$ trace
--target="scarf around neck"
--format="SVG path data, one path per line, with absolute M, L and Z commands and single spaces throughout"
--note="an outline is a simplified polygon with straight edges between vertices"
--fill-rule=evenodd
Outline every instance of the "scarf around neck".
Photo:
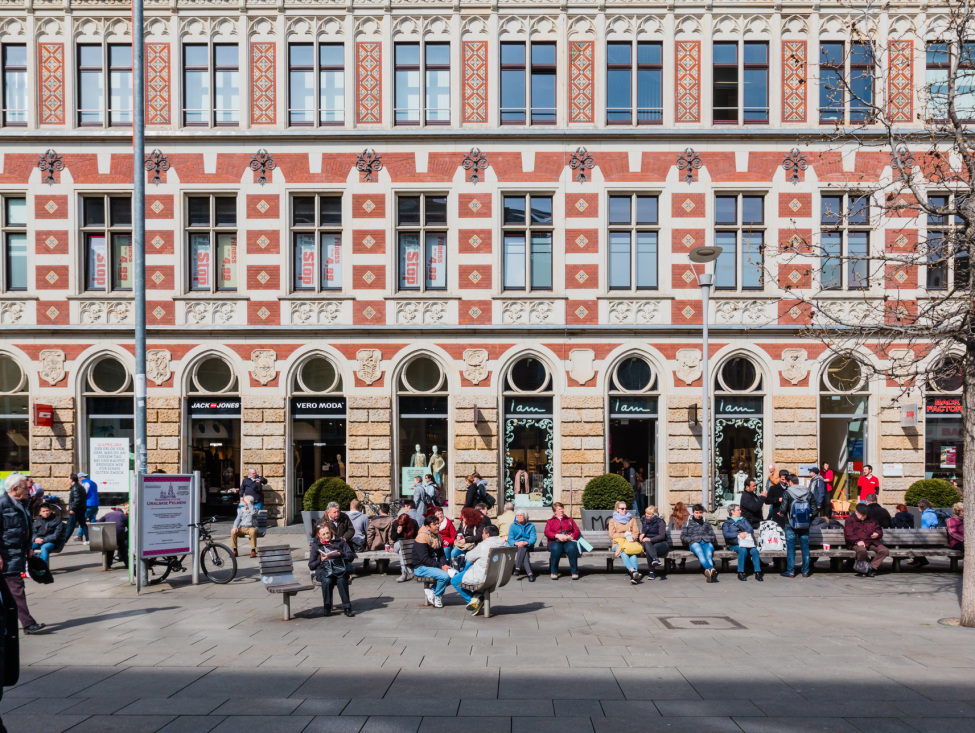
M 622 524 L 627 524 L 631 521 L 632 517 L 628 511 L 621 515 L 618 512 L 614 511 L 613 518 L 617 523 Z

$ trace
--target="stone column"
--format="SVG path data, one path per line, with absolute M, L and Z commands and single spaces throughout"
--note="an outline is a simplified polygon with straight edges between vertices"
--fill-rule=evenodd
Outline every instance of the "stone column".
M 31 418 L 30 437 L 30 458 L 29 467 L 31 475 L 42 479 L 41 483 L 46 493 L 56 493 L 66 500 L 69 486 L 68 475 L 78 468 L 76 448 L 76 400 L 72 397 L 61 397 L 55 398 L 39 395 L 36 400 L 43 403 L 50 402 L 53 408 L 53 427 L 41 427 L 33 426 Z
M 556 439 L 560 441 L 561 453 L 561 466 L 556 466 L 557 484 L 556 499 L 567 505 L 573 516 L 579 517 L 582 506 L 582 492 L 590 479 L 605 473 L 605 405 L 603 397 L 563 395 L 561 399 L 561 419 L 556 425 Z
M 667 435 L 660 441 L 664 453 L 668 479 L 666 501 L 659 499 L 661 506 L 657 508 L 661 516 L 668 517 L 674 504 L 681 502 L 690 505 L 701 501 L 702 450 L 701 444 L 703 431 L 700 427 L 692 428 L 688 422 L 690 408 L 696 405 L 699 409 L 698 414 L 700 419 L 700 400 L 694 397 L 670 395 L 667 399 Z
M 167 396 L 165 397 L 147 397 L 147 468 L 149 472 L 160 470 L 168 474 L 180 473 L 180 451 L 181 435 L 180 396 Z
M 924 478 L 924 454 L 923 423 L 920 419 L 917 427 L 900 427 L 901 407 L 884 404 L 880 412 L 880 462 L 874 468 L 880 482 L 880 493 L 878 498 L 881 504 L 891 508 L 902 502 L 906 491 L 913 482 Z M 894 463 L 903 465 L 903 477 L 884 477 L 882 467 Z M 919 409 L 923 410 L 923 404 L 919 404 Z
M 453 509 L 452 516 L 458 517 L 466 499 L 466 476 L 476 470 L 487 482 L 489 491 L 495 488 L 497 501 L 496 509 L 500 512 L 503 507 L 503 488 L 499 474 L 500 457 L 499 452 L 499 412 L 497 395 L 463 396 L 456 398 L 454 416 L 453 470 L 454 474 L 452 482 L 453 496 L 448 498 Z M 479 423 L 474 424 L 474 406 L 478 408 Z
M 243 396 L 242 401 L 242 422 L 241 431 L 242 469 L 244 476 L 250 468 L 255 468 L 260 475 L 268 479 L 268 484 L 264 490 L 264 507 L 268 512 L 269 524 L 279 525 L 287 523 L 289 517 L 285 516 L 285 504 L 288 488 L 285 484 L 285 398 L 281 396 Z
M 391 446 L 392 442 L 391 398 L 387 396 L 348 396 L 346 481 L 362 497 L 376 503 L 382 502 L 387 494 L 393 491 Z
M 773 431 L 766 430 L 765 460 L 763 462 L 763 472 L 767 477 L 767 469 L 770 462 L 775 462 L 777 469 L 786 469 L 793 473 L 797 473 L 800 464 L 818 464 L 818 454 L 817 395 L 785 395 L 772 397 L 773 415 Z M 770 434 L 774 434 L 774 445 L 771 444 Z M 765 479 L 759 476 L 760 482 Z

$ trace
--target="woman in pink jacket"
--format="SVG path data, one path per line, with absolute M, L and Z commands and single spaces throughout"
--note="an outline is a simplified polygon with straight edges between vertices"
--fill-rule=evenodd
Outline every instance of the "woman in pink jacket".
M 577 542 L 581 535 L 581 531 L 571 517 L 565 515 L 563 503 L 555 502 L 552 506 L 554 514 L 546 523 L 544 533 L 548 541 L 548 547 L 550 554 L 550 568 L 552 580 L 557 580 L 559 576 L 559 563 L 563 553 L 568 559 L 570 572 L 573 579 L 579 579 L 578 562 L 579 550 Z
M 959 502 L 952 506 L 954 516 L 948 519 L 946 523 L 949 542 L 949 546 L 954 549 L 964 552 L 964 536 L 963 503 Z

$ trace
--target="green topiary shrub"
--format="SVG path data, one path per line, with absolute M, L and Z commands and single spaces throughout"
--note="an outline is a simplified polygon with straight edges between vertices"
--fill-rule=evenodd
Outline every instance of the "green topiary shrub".
M 350 502 L 357 497 L 355 490 L 353 489 L 341 479 L 336 477 L 326 477 L 315 481 L 306 491 L 303 498 L 303 510 L 308 511 L 325 511 L 328 504 L 333 501 L 337 502 L 343 511 L 349 511 Z
M 628 481 L 618 474 L 607 473 L 593 478 L 587 484 L 583 492 L 582 498 L 583 508 L 592 511 L 612 511 L 618 501 L 625 501 L 628 506 L 632 505 L 634 498 L 634 492 Z
M 926 499 L 931 502 L 933 507 L 949 507 L 962 500 L 959 492 L 950 481 L 943 479 L 923 479 L 915 482 L 911 485 L 905 494 L 904 503 L 910 507 L 916 507 L 921 499 Z

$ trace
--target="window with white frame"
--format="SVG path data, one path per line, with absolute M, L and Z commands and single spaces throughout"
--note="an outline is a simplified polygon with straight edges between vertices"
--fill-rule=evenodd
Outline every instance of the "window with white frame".
M 826 290 L 861 289 L 868 287 L 869 277 L 870 202 L 868 196 L 855 193 L 829 193 L 821 196 L 821 287 Z
M 628 41 L 620 42 L 612 41 L 607 43 L 607 124 L 662 124 L 662 43 L 641 41 L 635 43 Z
M 927 101 L 927 116 L 933 120 L 947 120 L 949 116 L 949 103 L 953 101 L 957 116 L 960 120 L 969 121 L 975 120 L 975 42 L 951 43 L 944 41 L 931 41 L 926 44 L 926 70 L 925 85 Z M 954 76 L 954 92 L 950 88 L 953 62 L 956 69 Z
M 107 124 L 111 126 L 131 125 L 133 120 L 132 57 L 132 44 L 79 44 L 77 48 L 78 94 L 78 124 L 82 126 L 99 126 Z
M 81 233 L 84 249 L 85 291 L 132 291 L 133 284 L 132 215 L 131 200 L 130 196 L 98 195 L 82 197 L 82 220 Z
M 501 42 L 501 82 L 500 115 L 502 124 L 555 125 L 557 113 L 556 90 L 556 42 Z
M 719 290 L 761 290 L 764 286 L 764 245 L 765 237 L 764 196 L 759 194 L 718 194 L 715 198 L 715 234 L 714 243 L 722 250 L 715 264 L 715 287 Z
M 869 122 L 873 112 L 875 67 L 873 45 L 866 42 L 850 42 L 848 54 L 846 42 L 840 41 L 823 41 L 820 45 L 820 94 L 819 111 L 821 123 L 844 123 L 847 119 L 847 104 L 849 108 L 849 122 L 854 124 Z
M 25 126 L 27 122 L 27 105 L 28 93 L 27 70 L 27 47 L 23 44 L 3 44 L 0 48 L 0 62 L 2 62 L 2 82 L 3 86 L 2 95 L 3 107 L 2 122 L 3 126 Z
M 292 233 L 294 272 L 293 287 L 296 292 L 342 290 L 342 195 L 302 195 L 292 197 Z
M 2 238 L 3 254 L 2 261 L 3 273 L 2 282 L 4 291 L 26 291 L 28 287 L 27 260 L 27 213 L 26 198 L 22 195 L 0 195 L 0 227 L 2 227 Z
M 394 48 L 395 60 L 395 121 L 396 125 L 439 124 L 449 124 L 450 115 L 450 43 L 426 43 L 396 43 Z
M 190 291 L 236 291 L 238 286 L 237 247 L 237 202 L 235 196 L 206 195 L 202 196 L 188 196 L 187 201 L 187 236 Z
M 769 46 L 767 42 L 746 41 L 741 44 L 734 42 L 714 42 L 713 47 L 713 119 L 715 123 L 755 124 L 767 123 L 769 119 Z
M 398 288 L 402 291 L 444 290 L 447 286 L 447 231 L 447 196 L 443 194 L 427 194 L 423 195 L 402 195 L 397 197 Z
M 238 44 L 188 44 L 183 47 L 184 124 L 188 126 L 236 126 L 239 122 L 240 93 Z
M 970 275 L 970 266 L 969 253 L 963 238 L 959 236 L 962 220 L 959 216 L 948 213 L 955 210 L 958 205 L 957 198 L 954 194 L 942 193 L 929 195 L 928 204 L 940 212 L 927 214 L 926 265 L 926 285 L 928 290 L 947 290 L 968 287 Z
M 288 45 L 289 61 L 289 122 L 290 126 L 339 125 L 344 124 L 344 96 L 345 92 L 344 47 L 342 43 L 292 43 Z
M 608 285 L 610 290 L 652 290 L 658 288 L 658 228 L 659 224 L 658 197 L 654 195 L 633 194 L 619 195 L 609 195 L 608 227 L 609 256 Z
M 507 291 L 550 291 L 553 287 L 553 196 L 541 194 L 505 194 L 503 198 L 503 289 Z

